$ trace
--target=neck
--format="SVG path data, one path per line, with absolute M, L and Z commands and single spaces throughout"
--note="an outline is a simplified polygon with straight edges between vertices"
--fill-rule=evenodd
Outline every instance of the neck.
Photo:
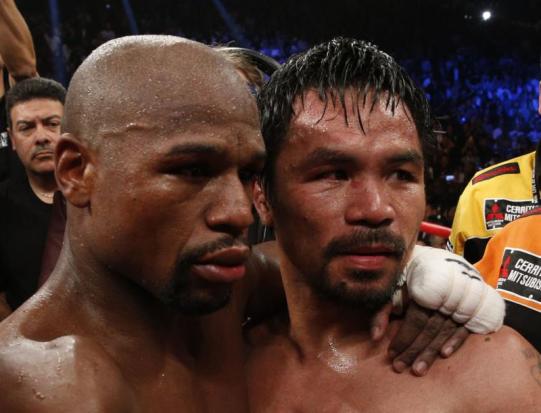
M 39 199 L 48 204 L 52 204 L 54 192 L 57 190 L 56 180 L 55 179 L 54 172 L 49 173 L 37 174 L 27 170 L 28 181 L 32 190 Z
M 304 281 L 306 276 L 301 274 L 282 253 L 281 262 L 281 269 L 283 282 L 287 300 L 290 318 L 290 337 L 296 345 L 302 357 L 311 358 L 316 357 L 321 358 L 321 354 L 326 351 L 336 352 L 338 348 L 345 349 L 353 345 L 357 352 L 363 353 L 364 348 L 367 355 L 372 354 L 375 349 L 374 343 L 371 339 L 370 330 L 372 315 L 361 309 L 354 309 L 338 304 L 320 296 Z
M 120 358 L 126 358 L 126 365 L 130 364 L 130 356 L 144 348 L 151 363 L 153 354 L 168 352 L 177 357 L 183 358 L 187 356 L 192 342 L 200 337 L 199 325 L 190 318 L 181 316 L 166 307 L 144 289 L 122 275 L 113 273 L 95 262 L 84 247 L 78 247 L 79 240 L 70 241 L 68 222 L 63 247 L 57 265 L 44 287 L 47 295 L 53 295 L 59 307 L 58 311 L 68 319 L 61 327 L 69 326 L 73 331 L 67 334 L 82 335 L 89 334 L 105 348 Z

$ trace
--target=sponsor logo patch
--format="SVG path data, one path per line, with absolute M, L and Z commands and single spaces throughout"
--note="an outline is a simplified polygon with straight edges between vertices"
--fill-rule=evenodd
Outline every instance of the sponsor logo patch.
M 7 132 L 3 132 L 1 133 L 0 134 L 0 148 L 4 148 L 8 147 L 8 134 Z
M 500 273 L 496 289 L 508 293 L 512 296 L 521 298 L 518 302 L 534 310 L 538 311 L 541 304 L 541 257 L 533 254 L 530 252 L 518 249 L 506 248 L 504 252 L 500 269 Z
M 507 174 L 516 174 L 520 173 L 520 168 L 518 162 L 513 162 L 511 163 L 507 163 L 488 170 L 478 175 L 472 179 L 472 184 L 476 184 L 479 182 L 490 179 L 497 176 Z
M 502 229 L 508 223 L 513 221 L 522 215 L 539 206 L 539 205 L 531 200 L 518 201 L 505 199 L 485 199 L 484 212 L 485 226 L 487 231 L 488 230 Z

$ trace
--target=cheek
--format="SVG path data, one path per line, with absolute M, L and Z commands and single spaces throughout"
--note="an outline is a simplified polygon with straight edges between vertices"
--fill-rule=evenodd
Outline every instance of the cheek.
M 314 235 L 324 230 L 325 226 L 333 221 L 336 225 L 342 218 L 342 206 L 340 201 L 344 197 L 330 196 L 324 193 L 315 193 L 299 186 L 292 188 L 288 188 L 284 191 L 280 192 L 282 195 L 277 203 L 275 224 L 285 230 L 308 232 Z
M 424 216 L 425 208 L 426 204 L 425 199 L 424 189 L 418 188 L 404 193 L 396 199 L 395 203 L 397 206 L 397 212 L 400 218 L 402 228 L 404 232 L 404 236 L 409 237 L 411 233 L 412 238 L 416 233 Z
M 13 146 L 20 155 L 24 154 L 28 152 L 32 145 L 29 143 L 30 139 L 24 139 L 24 137 L 19 137 L 15 139 L 13 139 Z
M 297 268 L 319 268 L 322 264 L 323 257 L 321 255 L 330 240 L 337 236 L 340 224 L 343 220 L 340 203 L 335 197 L 331 198 L 317 194 L 310 193 L 296 187 L 296 191 L 287 192 L 287 198 L 282 198 L 283 202 L 275 208 L 275 228 L 277 237 L 282 249 L 287 252 L 289 258 Z

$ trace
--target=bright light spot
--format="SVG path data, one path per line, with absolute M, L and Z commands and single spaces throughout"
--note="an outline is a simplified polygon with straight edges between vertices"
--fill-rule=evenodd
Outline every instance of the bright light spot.
M 485 11 L 483 11 L 482 15 L 482 19 L 485 21 L 489 20 L 492 16 L 491 12 L 487 10 Z

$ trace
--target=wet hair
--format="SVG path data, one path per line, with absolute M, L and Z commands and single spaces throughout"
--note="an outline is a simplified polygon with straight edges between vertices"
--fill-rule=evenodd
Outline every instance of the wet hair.
M 409 109 L 419 135 L 424 156 L 433 148 L 432 119 L 428 102 L 424 93 L 413 81 L 401 66 L 390 56 L 373 44 L 365 41 L 338 37 L 330 41 L 315 46 L 304 52 L 292 57 L 276 71 L 262 89 L 258 97 L 262 131 L 267 153 L 267 161 L 262 174 L 261 181 L 268 199 L 272 199 L 272 193 L 275 163 L 285 140 L 294 112 L 293 106 L 296 100 L 300 98 L 302 103 L 306 91 L 315 90 L 325 106 L 321 119 L 329 105 L 340 104 L 344 111 L 346 124 L 349 124 L 346 107 L 345 96 L 346 91 L 353 90 L 356 104 L 356 120 L 364 133 L 363 123 L 360 115 L 361 107 L 368 103 L 372 109 L 379 100 L 384 99 L 386 105 L 393 113 L 401 102 Z
M 51 79 L 45 78 L 37 77 L 35 78 L 25 79 L 15 84 L 6 94 L 6 110 L 8 127 L 11 127 L 11 110 L 15 105 L 35 99 L 49 99 L 65 104 L 66 89 L 61 84 Z

